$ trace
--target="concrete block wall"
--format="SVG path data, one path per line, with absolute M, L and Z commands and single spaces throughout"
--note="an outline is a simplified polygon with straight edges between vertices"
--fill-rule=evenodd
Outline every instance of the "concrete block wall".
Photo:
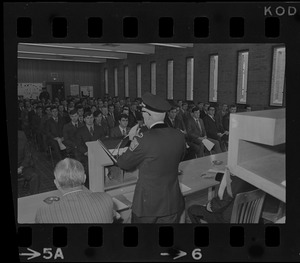
M 150 73 L 150 62 L 156 62 L 156 93 L 162 97 L 167 98 L 167 60 L 174 60 L 174 65 L 173 71 L 174 77 L 174 100 L 181 99 L 186 100 L 186 68 L 187 58 L 194 57 L 194 93 L 193 98 L 194 102 L 209 100 L 209 56 L 215 54 L 219 54 L 218 93 L 218 104 L 225 103 L 231 104 L 236 102 L 237 69 L 238 53 L 240 51 L 249 50 L 249 56 L 248 73 L 247 104 L 251 105 L 254 110 L 259 110 L 269 107 L 271 83 L 272 64 L 273 48 L 279 44 L 194 44 L 194 47 L 185 49 L 158 47 L 155 55 L 129 55 L 127 59 L 122 61 L 117 61 L 111 60 L 100 66 L 101 81 L 100 94 L 97 96 L 104 96 L 104 69 L 108 68 L 109 90 L 109 94 L 114 96 L 114 68 L 118 67 L 118 93 L 119 97 L 125 97 L 125 87 L 124 66 L 128 64 L 129 72 L 129 96 L 133 98 L 137 97 L 137 91 L 136 70 L 137 64 L 141 64 L 142 86 L 142 94 L 150 89 L 151 76 Z

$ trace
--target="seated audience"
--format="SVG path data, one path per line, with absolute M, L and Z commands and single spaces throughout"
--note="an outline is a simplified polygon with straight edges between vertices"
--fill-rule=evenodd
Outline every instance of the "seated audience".
M 94 120 L 94 124 L 100 127 L 101 130 L 102 128 L 104 135 L 105 138 L 109 137 L 109 130 L 107 122 L 103 117 L 103 115 L 101 111 L 99 110 L 95 110 L 97 111 L 93 112 Z
M 108 107 L 108 120 L 109 128 L 111 129 L 116 126 L 118 125 L 118 117 L 117 119 L 115 112 L 113 103 L 112 105 L 111 103 Z
M 58 115 L 58 111 L 56 106 L 52 106 L 51 108 L 51 112 L 52 116 L 47 120 L 46 127 L 47 143 L 52 147 L 54 154 L 54 158 L 58 159 L 56 160 L 61 160 L 62 158 L 61 150 L 60 146 L 62 141 L 63 141 L 63 132 L 64 120 L 59 116 Z
M 240 193 L 255 190 L 256 188 L 252 185 L 233 175 L 232 176 L 228 170 L 221 179 L 216 178 L 216 180 L 220 180 L 221 182 L 217 196 L 216 196 L 204 206 L 200 205 L 193 205 L 188 208 L 188 215 L 192 223 L 230 223 L 233 205 L 235 197 L 238 193 Z
M 63 136 L 64 140 L 63 143 L 66 147 L 66 152 L 72 155 L 75 159 L 79 159 L 78 146 L 78 144 L 76 134 L 78 129 L 84 125 L 84 124 L 78 122 L 78 114 L 76 109 L 74 109 L 70 111 L 69 115 L 71 120 L 70 122 L 65 124 L 63 128 Z
M 130 130 L 130 128 L 128 126 L 128 115 L 124 114 L 121 114 L 119 117 L 119 125 L 111 129 L 110 133 L 110 137 L 125 137 L 128 133 Z
M 236 113 L 237 109 L 237 106 L 234 104 L 233 104 L 229 106 L 229 111 L 224 116 L 222 122 L 224 130 L 226 133 L 222 138 L 224 141 L 228 143 L 229 128 L 230 122 L 230 114 L 232 113 Z
M 92 192 L 83 187 L 86 177 L 82 164 L 76 160 L 68 158 L 65 158 L 56 165 L 54 172 L 55 179 L 54 181 L 57 188 L 62 194 L 58 201 L 54 201 L 49 204 L 43 204 L 37 211 L 35 221 L 37 223 L 68 223 L 66 224 L 75 223 L 112 223 L 115 213 L 113 209 L 113 201 L 110 195 L 104 192 Z
M 203 107 L 201 111 L 200 109 L 200 117 L 203 121 L 204 117 L 208 114 L 208 108 L 210 105 L 210 103 L 207 103 L 207 102 L 203 104 Z
M 26 136 L 20 125 L 18 125 L 18 165 L 17 172 L 19 177 L 23 176 L 26 181 L 28 182 L 29 186 L 29 192 L 31 195 L 36 194 L 39 192 L 40 180 L 40 178 L 36 171 L 35 166 L 35 162 L 33 156 L 33 154 L 28 143 L 27 137 Z
M 43 117 L 42 108 L 41 106 L 37 106 L 36 109 L 36 113 L 32 118 L 32 129 L 34 132 L 34 136 L 35 134 L 37 144 L 39 151 L 43 151 L 44 149 L 43 137 L 42 122 Z
M 220 127 L 218 127 L 217 123 L 214 117 L 215 113 L 215 109 L 213 106 L 209 106 L 208 109 L 207 115 L 203 118 L 204 125 L 206 130 L 207 136 L 210 140 L 214 140 L 216 153 L 218 153 L 222 152 L 220 146 L 223 130 L 219 130 Z
M 205 125 L 200 117 L 200 111 L 198 107 L 194 107 L 191 112 L 191 118 L 187 120 L 186 127 L 188 138 L 189 138 L 188 143 L 191 148 L 191 150 L 196 153 L 194 154 L 198 157 L 203 157 L 204 155 L 204 146 L 202 142 L 203 139 L 207 139 L 214 143 L 215 144 L 212 150 L 215 153 L 219 153 L 221 152 L 219 142 L 213 139 L 209 138 L 207 138 Z

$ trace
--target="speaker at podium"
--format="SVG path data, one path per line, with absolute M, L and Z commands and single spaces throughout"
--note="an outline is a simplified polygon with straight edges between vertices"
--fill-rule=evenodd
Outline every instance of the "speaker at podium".
M 130 143 L 129 138 L 125 137 L 126 138 L 110 138 L 105 140 L 99 141 L 101 140 L 96 141 L 86 142 L 88 149 L 89 182 L 89 189 L 94 192 L 102 192 L 110 190 L 124 187 L 127 185 L 131 185 L 136 183 L 138 174 L 138 170 L 132 171 L 125 171 L 121 169 L 117 166 L 117 156 L 123 154 L 127 150 Z

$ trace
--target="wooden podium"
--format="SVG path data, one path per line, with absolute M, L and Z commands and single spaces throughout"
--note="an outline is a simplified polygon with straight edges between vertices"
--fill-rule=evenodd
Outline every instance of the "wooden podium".
M 127 178 L 121 182 L 110 182 L 110 185 L 105 185 L 106 173 L 105 169 L 108 167 L 111 167 L 115 165 L 113 161 L 109 155 L 105 151 L 101 145 L 99 141 L 92 141 L 90 142 L 86 142 L 88 149 L 88 154 L 89 176 L 89 189 L 93 192 L 103 192 L 112 189 L 121 188 L 127 185 L 131 185 L 136 183 L 138 171 L 136 170 L 132 172 L 126 172 L 122 170 L 123 176 Z M 110 146 L 110 148 L 116 148 L 111 146 L 116 144 L 115 143 L 107 142 L 103 141 L 104 145 Z

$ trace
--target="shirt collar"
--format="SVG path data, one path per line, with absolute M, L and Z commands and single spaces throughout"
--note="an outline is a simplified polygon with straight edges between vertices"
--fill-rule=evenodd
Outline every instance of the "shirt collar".
M 162 123 L 163 125 L 164 123 L 164 121 L 158 121 L 156 122 L 151 125 L 150 126 L 150 130 L 154 125 Z

